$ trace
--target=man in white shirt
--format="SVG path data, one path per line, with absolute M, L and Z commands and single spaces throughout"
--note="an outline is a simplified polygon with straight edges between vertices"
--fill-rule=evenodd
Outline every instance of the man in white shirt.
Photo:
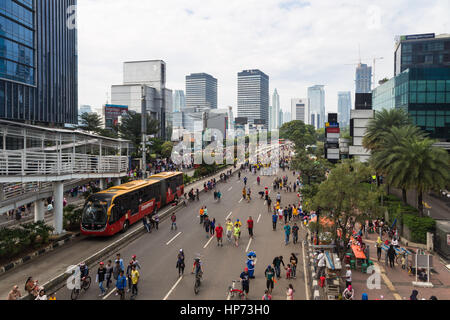
M 352 281 L 352 272 L 350 266 L 351 265 L 346 265 L 346 269 L 347 269 L 345 277 L 346 282 L 346 286 L 344 287 L 348 288 L 351 285 Z
M 393 241 L 392 239 L 391 243 L 394 247 L 398 247 L 399 246 L 397 238 L 393 238 Z
M 318 265 L 319 269 L 318 272 L 318 279 L 320 279 L 320 278 L 324 272 L 326 264 L 325 263 L 325 257 L 323 249 L 320 254 L 317 257 Z

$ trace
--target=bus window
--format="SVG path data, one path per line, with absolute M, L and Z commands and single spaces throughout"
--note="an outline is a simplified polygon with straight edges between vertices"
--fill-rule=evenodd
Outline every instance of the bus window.
M 111 215 L 109 220 L 109 224 L 111 225 L 120 220 L 121 216 L 121 212 L 118 206 L 116 205 L 112 208 L 111 213 Z
M 101 225 L 106 225 L 107 217 L 107 210 L 108 206 L 106 201 L 88 201 L 85 206 L 83 211 L 82 218 L 82 224 Z

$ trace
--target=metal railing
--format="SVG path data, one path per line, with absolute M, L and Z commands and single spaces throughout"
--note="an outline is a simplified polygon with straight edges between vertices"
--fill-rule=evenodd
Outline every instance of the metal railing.
M 104 156 L 69 153 L 51 153 L 39 152 L 11 151 L 0 151 L 0 176 L 22 176 L 43 175 L 47 176 L 52 175 L 79 174 L 90 174 L 115 173 L 126 172 L 128 169 L 128 157 L 124 156 Z

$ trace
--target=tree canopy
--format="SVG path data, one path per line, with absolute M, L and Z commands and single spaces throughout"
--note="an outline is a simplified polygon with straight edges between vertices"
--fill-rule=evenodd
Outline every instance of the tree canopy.
M 287 139 L 294 142 L 297 150 L 304 150 L 307 145 L 311 145 L 315 144 L 317 140 L 315 128 L 310 125 L 305 125 L 304 121 L 295 120 L 284 124 L 280 129 L 280 138 Z

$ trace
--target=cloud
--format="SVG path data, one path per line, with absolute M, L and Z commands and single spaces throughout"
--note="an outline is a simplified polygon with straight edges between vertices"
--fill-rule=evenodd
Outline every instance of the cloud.
M 381 0 L 376 2 L 356 0 L 283 1 L 271 0 L 190 0 L 188 9 L 184 0 L 151 1 L 132 0 L 87 0 L 78 2 L 79 76 L 79 102 L 97 107 L 106 102 L 106 93 L 112 85 L 122 83 L 123 62 L 132 60 L 161 59 L 167 63 L 167 87 L 174 89 L 185 89 L 185 75 L 197 72 L 206 72 L 218 78 L 219 106 L 237 106 L 237 73 L 245 69 L 258 68 L 270 76 L 270 97 L 275 87 L 280 92 L 282 109 L 290 109 L 290 99 L 296 97 L 306 97 L 307 87 L 317 84 L 326 84 L 326 106 L 328 111 L 337 111 L 337 91 L 354 91 L 355 66 L 344 65 L 358 62 L 358 44 L 360 45 L 362 61 L 371 65 L 373 57 L 384 57 L 376 66 L 377 79 L 393 76 L 394 35 L 428 32 L 443 33 L 448 22 L 449 2 L 445 0 L 417 1 L 395 1 Z

